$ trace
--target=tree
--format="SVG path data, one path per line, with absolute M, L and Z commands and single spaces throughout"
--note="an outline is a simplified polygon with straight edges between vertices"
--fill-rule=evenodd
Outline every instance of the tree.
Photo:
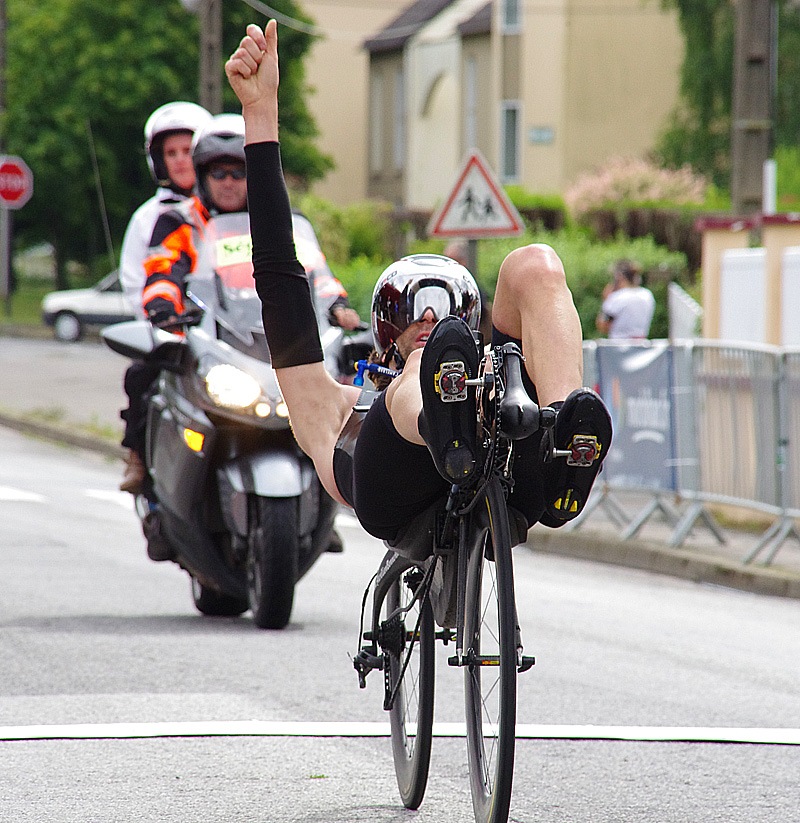
M 118 252 L 126 224 L 135 207 L 152 194 L 153 186 L 144 160 L 142 127 L 153 108 L 174 99 L 197 99 L 198 41 L 197 17 L 186 12 L 178 0 L 151 3 L 145 0 L 51 0 L 46 4 L 32 4 L 24 0 L 8 0 L 7 107 L 3 133 L 7 152 L 22 155 L 35 173 L 34 199 L 16 216 L 16 236 L 25 244 L 46 240 L 54 245 L 60 286 L 67 286 L 66 262 L 72 260 L 87 264 L 100 255 L 107 265 L 102 214 L 94 171 L 95 158 L 114 248 Z M 287 145 L 286 170 L 303 180 L 319 179 L 332 164 L 312 143 L 317 131 L 305 105 L 305 89 L 302 59 L 312 41 L 308 35 L 286 29 L 282 30 L 282 122 Z M 225 4 L 223 55 L 230 54 L 241 37 L 247 22 L 265 22 L 243 4 Z M 276 0 L 275 5 L 291 17 L 299 16 L 293 0 Z M 238 110 L 231 95 L 225 99 L 227 111 Z
M 662 0 L 663 6 L 677 9 L 685 43 L 685 55 L 681 73 L 681 98 L 656 151 L 663 163 L 676 167 L 688 163 L 714 181 L 719 187 L 728 188 L 730 179 L 730 156 L 735 10 L 733 0 Z M 777 72 L 774 139 L 776 146 L 796 146 L 800 137 L 800 10 L 795 0 L 776 0 L 778 12 Z

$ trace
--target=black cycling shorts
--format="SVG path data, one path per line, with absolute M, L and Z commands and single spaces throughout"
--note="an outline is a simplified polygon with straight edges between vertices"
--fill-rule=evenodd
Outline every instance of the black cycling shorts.
M 375 401 L 363 421 L 355 447 L 352 468 L 352 504 L 357 517 L 367 532 L 383 540 L 394 541 L 403 527 L 448 493 L 450 486 L 437 471 L 426 447 L 410 443 L 401 437 L 394 426 L 381 394 Z M 514 483 L 508 503 L 524 515 L 529 527 L 538 521 L 544 510 L 539 452 L 541 434 L 537 433 L 516 444 L 513 471 Z M 492 339 L 493 346 L 514 340 L 494 329 Z M 536 398 L 535 388 L 526 375 L 522 376 L 531 398 Z

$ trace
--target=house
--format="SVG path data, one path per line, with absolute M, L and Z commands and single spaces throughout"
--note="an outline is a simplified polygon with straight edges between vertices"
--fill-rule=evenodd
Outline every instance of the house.
M 384 29 L 390 20 L 399 14 L 409 0 L 303 0 L 303 9 L 314 21 L 313 31 L 320 35 L 314 42 L 305 61 L 306 79 L 314 93 L 308 97 L 308 105 L 320 133 L 318 144 L 321 150 L 334 158 L 337 167 L 313 187 L 313 192 L 342 206 L 367 197 L 367 119 L 369 55 L 363 48 L 363 41 L 369 33 Z
M 615 0 L 612 5 L 586 0 L 416 0 L 363 44 L 369 56 L 367 115 L 367 194 L 411 210 L 431 210 L 446 196 L 469 149 L 478 147 L 502 181 L 539 193 L 561 192 L 580 174 L 612 156 L 639 156 L 650 151 L 676 102 L 684 47 L 675 11 L 663 10 L 660 0 Z

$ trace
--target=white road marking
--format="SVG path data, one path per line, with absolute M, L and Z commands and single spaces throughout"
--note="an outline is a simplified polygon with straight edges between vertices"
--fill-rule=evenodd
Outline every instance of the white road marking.
M 116 490 L 106 490 L 86 489 L 85 495 L 96 500 L 113 503 L 122 507 L 128 510 L 135 510 L 134 497 L 129 493 Z
M 335 523 L 336 526 L 355 527 L 361 528 L 359 521 L 355 516 L 349 512 L 340 512 L 336 514 Z
M 36 493 L 28 492 L 10 487 L 4 486 L 0 486 L 0 501 L 13 502 L 34 502 L 39 503 L 45 500 L 44 496 Z
M 0 740 L 111 739 L 236 736 L 285 737 L 350 737 L 354 738 L 389 737 L 389 723 L 363 722 L 252 721 L 213 721 L 12 726 L 0 727 Z M 800 729 L 762 728 L 612 726 L 578 725 L 550 725 L 518 724 L 516 739 L 551 740 L 607 740 L 657 742 L 689 742 L 782 745 L 800 745 Z M 432 730 L 435 737 L 465 738 L 464 723 L 437 723 Z

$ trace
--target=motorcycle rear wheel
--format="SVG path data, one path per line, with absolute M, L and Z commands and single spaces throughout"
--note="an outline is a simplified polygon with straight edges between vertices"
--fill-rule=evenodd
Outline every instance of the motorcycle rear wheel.
M 296 498 L 269 498 L 253 496 L 252 500 L 250 533 L 248 538 L 247 579 L 249 603 L 255 625 L 260 628 L 281 629 L 287 625 L 291 615 L 295 587 L 298 577 L 299 547 L 298 526 L 298 502 Z
M 218 592 L 201 584 L 196 578 L 191 578 L 191 584 L 193 600 L 198 611 L 207 616 L 239 616 L 248 610 L 249 604 L 247 600 Z

